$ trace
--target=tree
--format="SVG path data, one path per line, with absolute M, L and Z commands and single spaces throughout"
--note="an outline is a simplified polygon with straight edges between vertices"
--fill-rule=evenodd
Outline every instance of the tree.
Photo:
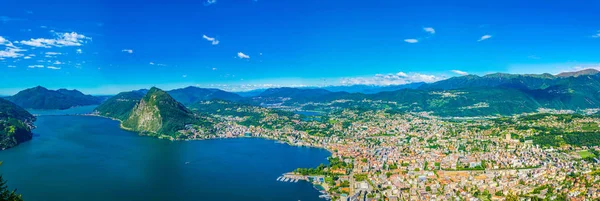
M 506 201 L 519 201 L 519 197 L 518 196 L 511 192 L 512 193 L 509 193 L 506 197 Z
M 6 184 L 6 180 L 5 182 L 0 174 L 0 201 L 23 201 L 23 200 L 21 196 L 22 195 L 16 194 L 16 190 L 11 190 L 13 191 L 8 190 L 8 188 Z

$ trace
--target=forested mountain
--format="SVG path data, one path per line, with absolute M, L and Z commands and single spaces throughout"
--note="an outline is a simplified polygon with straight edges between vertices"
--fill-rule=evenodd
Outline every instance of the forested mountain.
M 22 108 L 13 103 L 6 100 L 0 99 L 0 150 L 2 150 L 13 147 L 32 138 L 31 130 L 33 127 L 33 122 L 36 118 Z
M 179 136 L 178 131 L 185 129 L 186 125 L 196 123 L 196 119 L 193 113 L 180 103 L 171 97 L 168 93 L 157 88 L 153 87 L 146 94 L 135 106 L 126 120 L 122 122 L 123 127 L 135 131 L 152 136 L 168 135 L 171 136 Z
M 123 92 L 118 94 L 110 98 L 97 107 L 94 111 L 99 115 L 108 117 L 124 121 L 129 117 L 131 112 L 137 103 L 143 98 L 146 93 L 139 91 Z
M 402 89 L 416 89 L 420 87 L 426 83 L 420 82 L 414 82 L 416 83 L 412 83 L 401 85 L 378 86 L 376 85 L 361 85 L 339 86 L 331 86 L 320 88 L 333 92 L 343 92 L 354 93 L 373 94 L 381 92 L 401 90 Z
M 14 95 L 9 97 L 4 98 L 24 108 L 33 109 L 66 109 L 77 106 L 95 105 L 101 103 L 101 99 L 90 95 L 86 95 L 76 90 L 58 89 L 60 90 L 49 90 L 43 87 L 39 86 L 37 87 L 31 88 L 21 91 Z
M 151 136 L 168 136 L 176 138 L 183 134 L 177 131 L 184 130 L 186 125 L 196 124 L 201 122 L 195 115 L 182 104 L 173 99 L 167 92 L 153 87 L 144 94 L 139 91 L 125 92 L 119 94 L 113 97 L 95 109 L 95 111 L 98 115 L 114 118 L 120 120 L 123 128 Z
M 517 114 L 525 112 L 534 112 L 541 108 L 564 110 L 581 110 L 600 107 L 600 74 L 594 70 L 586 70 L 578 72 L 564 73 L 557 76 L 549 74 L 503 74 L 499 73 L 482 76 L 470 75 L 452 78 L 433 83 L 423 85 L 417 89 L 404 89 L 388 92 L 383 92 L 372 94 L 333 92 L 321 89 L 312 90 L 284 88 L 270 89 L 253 98 L 254 102 L 270 102 L 285 105 L 301 104 L 311 102 L 327 102 L 341 99 L 358 101 L 363 100 L 379 100 L 395 102 L 398 106 L 397 110 L 408 111 L 430 111 L 437 115 L 446 116 L 463 116 L 508 115 Z
M 211 100 L 215 100 L 238 101 L 244 98 L 239 95 L 234 93 L 228 92 L 218 89 L 214 89 L 200 88 L 191 86 L 189 87 L 173 90 L 166 92 L 172 97 L 179 102 L 185 105 L 189 105 L 195 103 L 199 101 Z

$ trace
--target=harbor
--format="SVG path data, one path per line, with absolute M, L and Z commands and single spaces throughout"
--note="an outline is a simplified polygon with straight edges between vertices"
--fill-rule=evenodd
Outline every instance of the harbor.
M 297 183 L 299 181 L 303 180 L 308 181 L 308 178 L 305 176 L 297 175 L 289 173 L 287 173 L 281 176 L 276 179 L 277 181 L 284 182 Z
M 297 183 L 299 181 L 305 181 L 309 182 L 313 184 L 315 189 L 319 191 L 322 194 L 318 197 L 327 200 L 331 200 L 331 196 L 327 193 L 327 191 L 324 187 L 319 184 L 315 183 L 312 182 L 317 181 L 322 181 L 322 178 L 318 178 L 309 176 L 305 176 L 293 173 L 286 173 L 276 178 L 276 181 L 293 183 Z

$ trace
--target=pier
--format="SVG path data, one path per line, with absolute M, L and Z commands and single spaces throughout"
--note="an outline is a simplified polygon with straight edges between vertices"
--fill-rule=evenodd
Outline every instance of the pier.
M 287 173 L 283 175 L 278 177 L 276 180 L 277 181 L 288 182 L 292 183 L 296 183 L 299 181 L 308 181 L 308 178 L 305 176 L 295 174 L 291 173 Z

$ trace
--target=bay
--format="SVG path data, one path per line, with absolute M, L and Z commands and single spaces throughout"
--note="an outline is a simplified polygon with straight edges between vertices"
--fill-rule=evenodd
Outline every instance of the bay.
M 289 183 L 276 181 L 277 177 L 298 167 L 315 167 L 325 162 L 330 153 L 322 149 L 291 146 L 264 139 L 248 138 L 195 141 L 171 141 L 139 136 L 137 134 L 119 129 L 119 122 L 104 118 L 89 116 L 39 116 L 37 122 L 33 140 L 23 143 L 16 147 L 0 152 L 0 161 L 4 161 L 0 169 L 10 188 L 16 188 L 26 201 L 88 201 L 113 200 L 117 201 L 202 200 L 238 200 L 317 201 L 319 192 L 308 182 Z

